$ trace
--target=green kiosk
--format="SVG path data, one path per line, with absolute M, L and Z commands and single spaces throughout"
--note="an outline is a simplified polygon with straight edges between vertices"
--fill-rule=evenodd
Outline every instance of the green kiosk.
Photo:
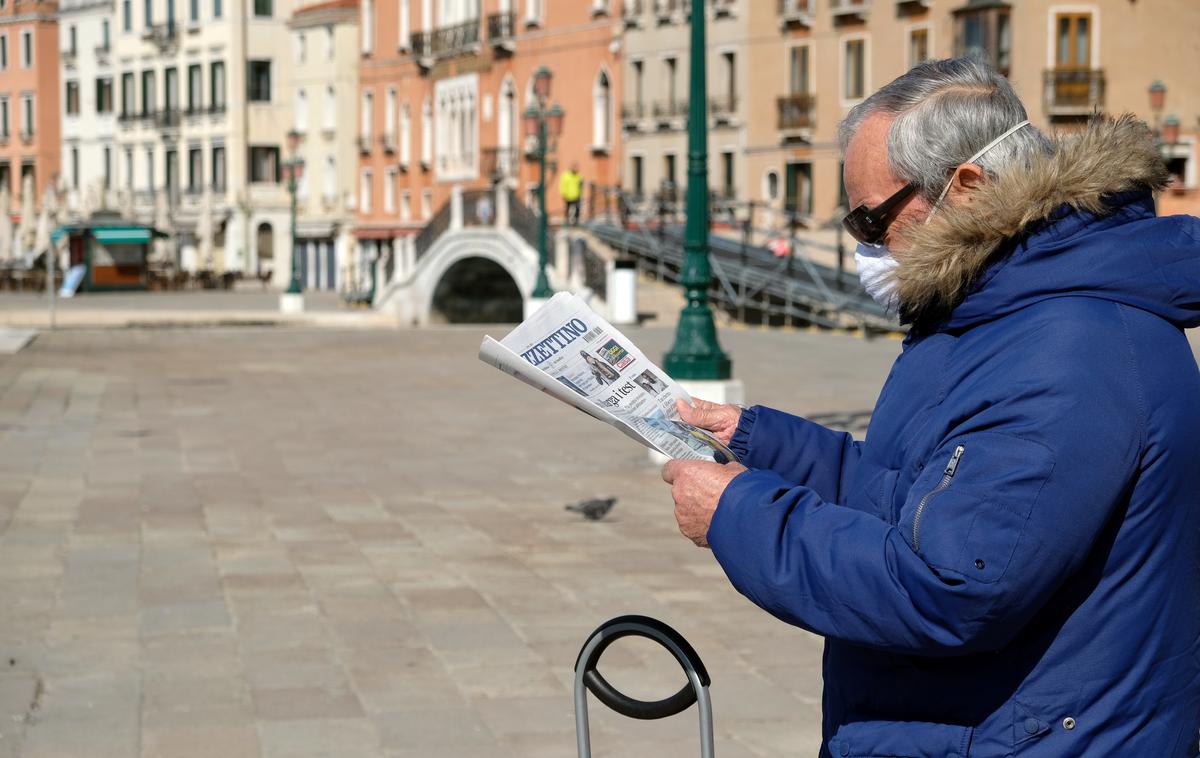
M 123 218 L 115 213 L 100 211 L 85 221 L 60 227 L 53 232 L 52 239 L 56 244 L 65 237 L 69 253 L 68 271 L 65 280 L 68 289 L 80 292 L 130 291 L 149 289 L 150 281 L 148 257 L 153 238 L 166 236 L 152 228 Z

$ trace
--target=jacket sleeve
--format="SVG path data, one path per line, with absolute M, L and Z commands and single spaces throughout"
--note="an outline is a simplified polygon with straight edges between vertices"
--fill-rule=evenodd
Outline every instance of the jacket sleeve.
M 753 406 L 742 411 L 738 426 L 730 442 L 730 448 L 748 468 L 771 470 L 789 481 L 807 486 L 829 502 L 840 502 L 861 454 L 861 443 L 855 441 L 848 433 L 837 432 L 803 418 L 762 406 Z
M 1002 648 L 1086 558 L 1133 477 L 1139 459 L 1144 431 L 1128 405 L 1091 386 L 1060 394 L 1050 410 L 1032 403 L 998 404 L 955 428 L 924 463 L 894 525 L 860 509 L 833 504 L 812 486 L 797 486 L 773 470 L 750 470 L 733 480 L 722 496 L 707 536 L 715 555 L 736 589 L 774 616 L 819 634 L 880 648 L 927 655 L 952 655 Z

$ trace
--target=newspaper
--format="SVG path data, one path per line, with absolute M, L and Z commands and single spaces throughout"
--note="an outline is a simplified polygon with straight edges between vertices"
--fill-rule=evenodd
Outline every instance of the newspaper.
M 679 399 L 691 404 L 690 396 L 637 348 L 628 338 L 588 307 L 584 301 L 569 292 L 558 294 L 500 341 L 485 336 L 479 354 L 481 360 L 615 428 L 644 445 L 672 458 L 726 462 L 738 460 L 731 450 L 710 433 L 681 420 L 675 403 Z

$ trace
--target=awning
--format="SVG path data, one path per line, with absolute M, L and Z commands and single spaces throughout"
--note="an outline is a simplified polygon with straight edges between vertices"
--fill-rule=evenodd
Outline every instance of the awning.
M 130 227 L 117 227 L 93 228 L 92 233 L 97 241 L 108 244 L 144 244 L 149 242 L 151 237 L 151 230 L 145 227 L 128 226 Z

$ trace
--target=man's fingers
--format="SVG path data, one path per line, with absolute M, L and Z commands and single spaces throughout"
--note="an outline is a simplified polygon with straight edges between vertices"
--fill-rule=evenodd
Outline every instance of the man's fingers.
M 680 399 L 677 405 L 682 420 L 695 426 L 707 429 L 711 425 L 719 421 L 715 410 L 721 406 L 703 401 L 696 401 L 696 406 L 690 406 Z
M 661 474 L 663 481 L 669 484 L 673 484 L 678 474 L 679 461 L 675 460 L 670 460 L 663 467 Z

